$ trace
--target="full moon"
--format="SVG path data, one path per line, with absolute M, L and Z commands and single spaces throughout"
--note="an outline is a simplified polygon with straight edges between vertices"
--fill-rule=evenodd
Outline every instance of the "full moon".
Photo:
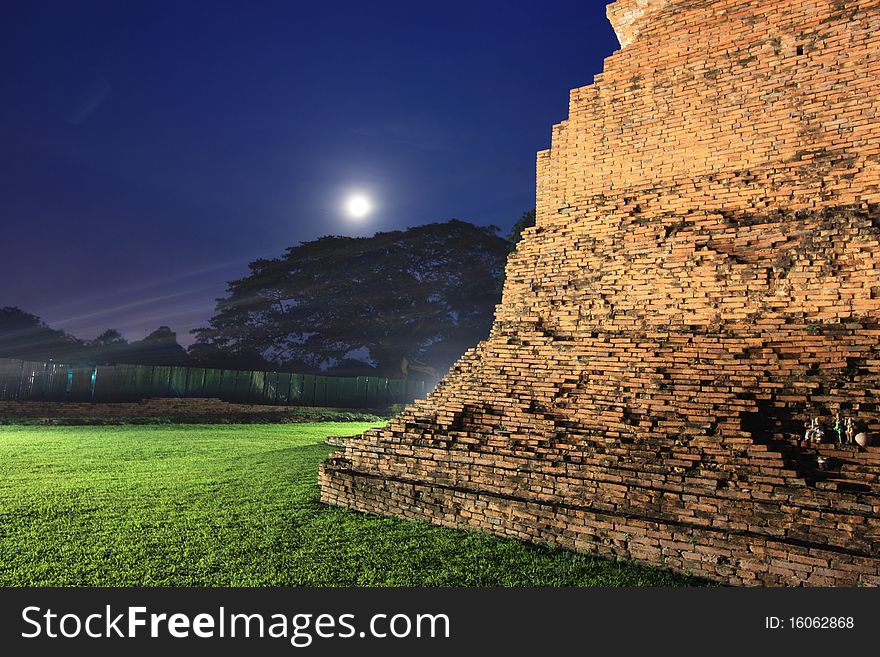
M 362 194 L 355 194 L 348 197 L 345 202 L 345 212 L 351 219 L 358 220 L 362 219 L 369 215 L 373 208 L 373 204 L 369 197 Z

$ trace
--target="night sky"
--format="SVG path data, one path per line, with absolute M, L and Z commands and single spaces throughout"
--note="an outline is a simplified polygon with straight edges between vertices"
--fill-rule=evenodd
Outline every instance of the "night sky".
M 534 153 L 549 146 L 551 125 L 567 117 L 568 89 L 588 84 L 618 45 L 601 0 L 341 2 L 32 1 L 5 3 L 0 29 L 0 305 L 18 306 L 80 337 L 92 338 L 106 328 L 117 328 L 133 340 L 163 324 L 173 327 L 182 345 L 191 342 L 190 329 L 204 325 L 228 280 L 242 276 L 250 259 L 280 255 L 286 247 L 327 234 L 362 235 L 453 218 L 500 226 L 505 233 L 522 212 L 534 207 Z M 358 190 L 374 199 L 375 212 L 355 224 L 341 211 L 347 194 Z

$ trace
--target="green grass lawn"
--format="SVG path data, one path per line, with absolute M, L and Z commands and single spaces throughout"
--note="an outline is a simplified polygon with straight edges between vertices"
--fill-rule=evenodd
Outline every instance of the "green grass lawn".
M 0 586 L 254 586 L 277 585 L 332 586 L 645 586 L 698 584 L 687 577 L 474 533 L 367 515 L 320 504 L 316 468 L 332 449 L 321 442 L 328 435 L 356 435 L 372 425 L 361 423 L 322 423 L 290 425 L 196 425 L 97 427 L 0 427 Z

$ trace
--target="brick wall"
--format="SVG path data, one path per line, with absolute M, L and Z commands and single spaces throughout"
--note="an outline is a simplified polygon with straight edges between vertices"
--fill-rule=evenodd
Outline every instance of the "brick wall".
M 333 409 L 314 407 L 280 406 L 230 403 L 214 398 L 153 398 L 136 402 L 104 403 L 37 401 L 10 401 L 0 400 L 0 424 L 13 423 L 20 418 L 56 420 L 61 424 L 68 420 L 75 424 L 89 424 L 88 420 L 151 420 L 160 419 L 170 422 L 265 422 L 269 423 L 319 421 L 326 412 L 326 417 L 334 419 L 342 409 Z M 356 416 L 360 411 L 350 409 L 351 416 Z
M 553 128 L 551 148 L 538 154 L 538 219 L 508 263 L 504 294 L 490 337 L 466 354 L 428 398 L 417 402 L 384 428 L 368 432 L 322 466 L 323 501 L 361 510 L 546 542 L 589 553 L 644 562 L 740 585 L 880 585 L 880 260 L 880 30 L 880 0 L 619 0 L 607 9 L 623 44 L 591 85 L 571 91 L 568 119 Z M 877 439 L 873 448 L 802 442 L 806 420 L 817 415 L 830 427 L 836 412 L 860 419 Z

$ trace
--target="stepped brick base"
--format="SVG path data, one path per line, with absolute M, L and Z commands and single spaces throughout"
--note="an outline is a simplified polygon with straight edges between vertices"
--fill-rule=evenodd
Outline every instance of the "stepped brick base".
M 325 463 L 320 474 L 323 501 L 366 511 L 556 544 L 586 553 L 630 559 L 739 585 L 879 585 L 880 581 L 880 279 L 880 34 L 876 27 L 880 0 L 619 0 L 607 9 L 623 43 L 591 85 L 572 91 L 568 119 L 553 128 L 552 148 L 538 155 L 538 218 L 508 262 L 504 294 L 490 337 L 465 355 L 429 397 L 409 407 L 386 427 L 368 432 Z M 818 415 L 830 430 L 835 413 L 858 419 L 876 446 L 812 445 L 802 440 L 806 422 Z

